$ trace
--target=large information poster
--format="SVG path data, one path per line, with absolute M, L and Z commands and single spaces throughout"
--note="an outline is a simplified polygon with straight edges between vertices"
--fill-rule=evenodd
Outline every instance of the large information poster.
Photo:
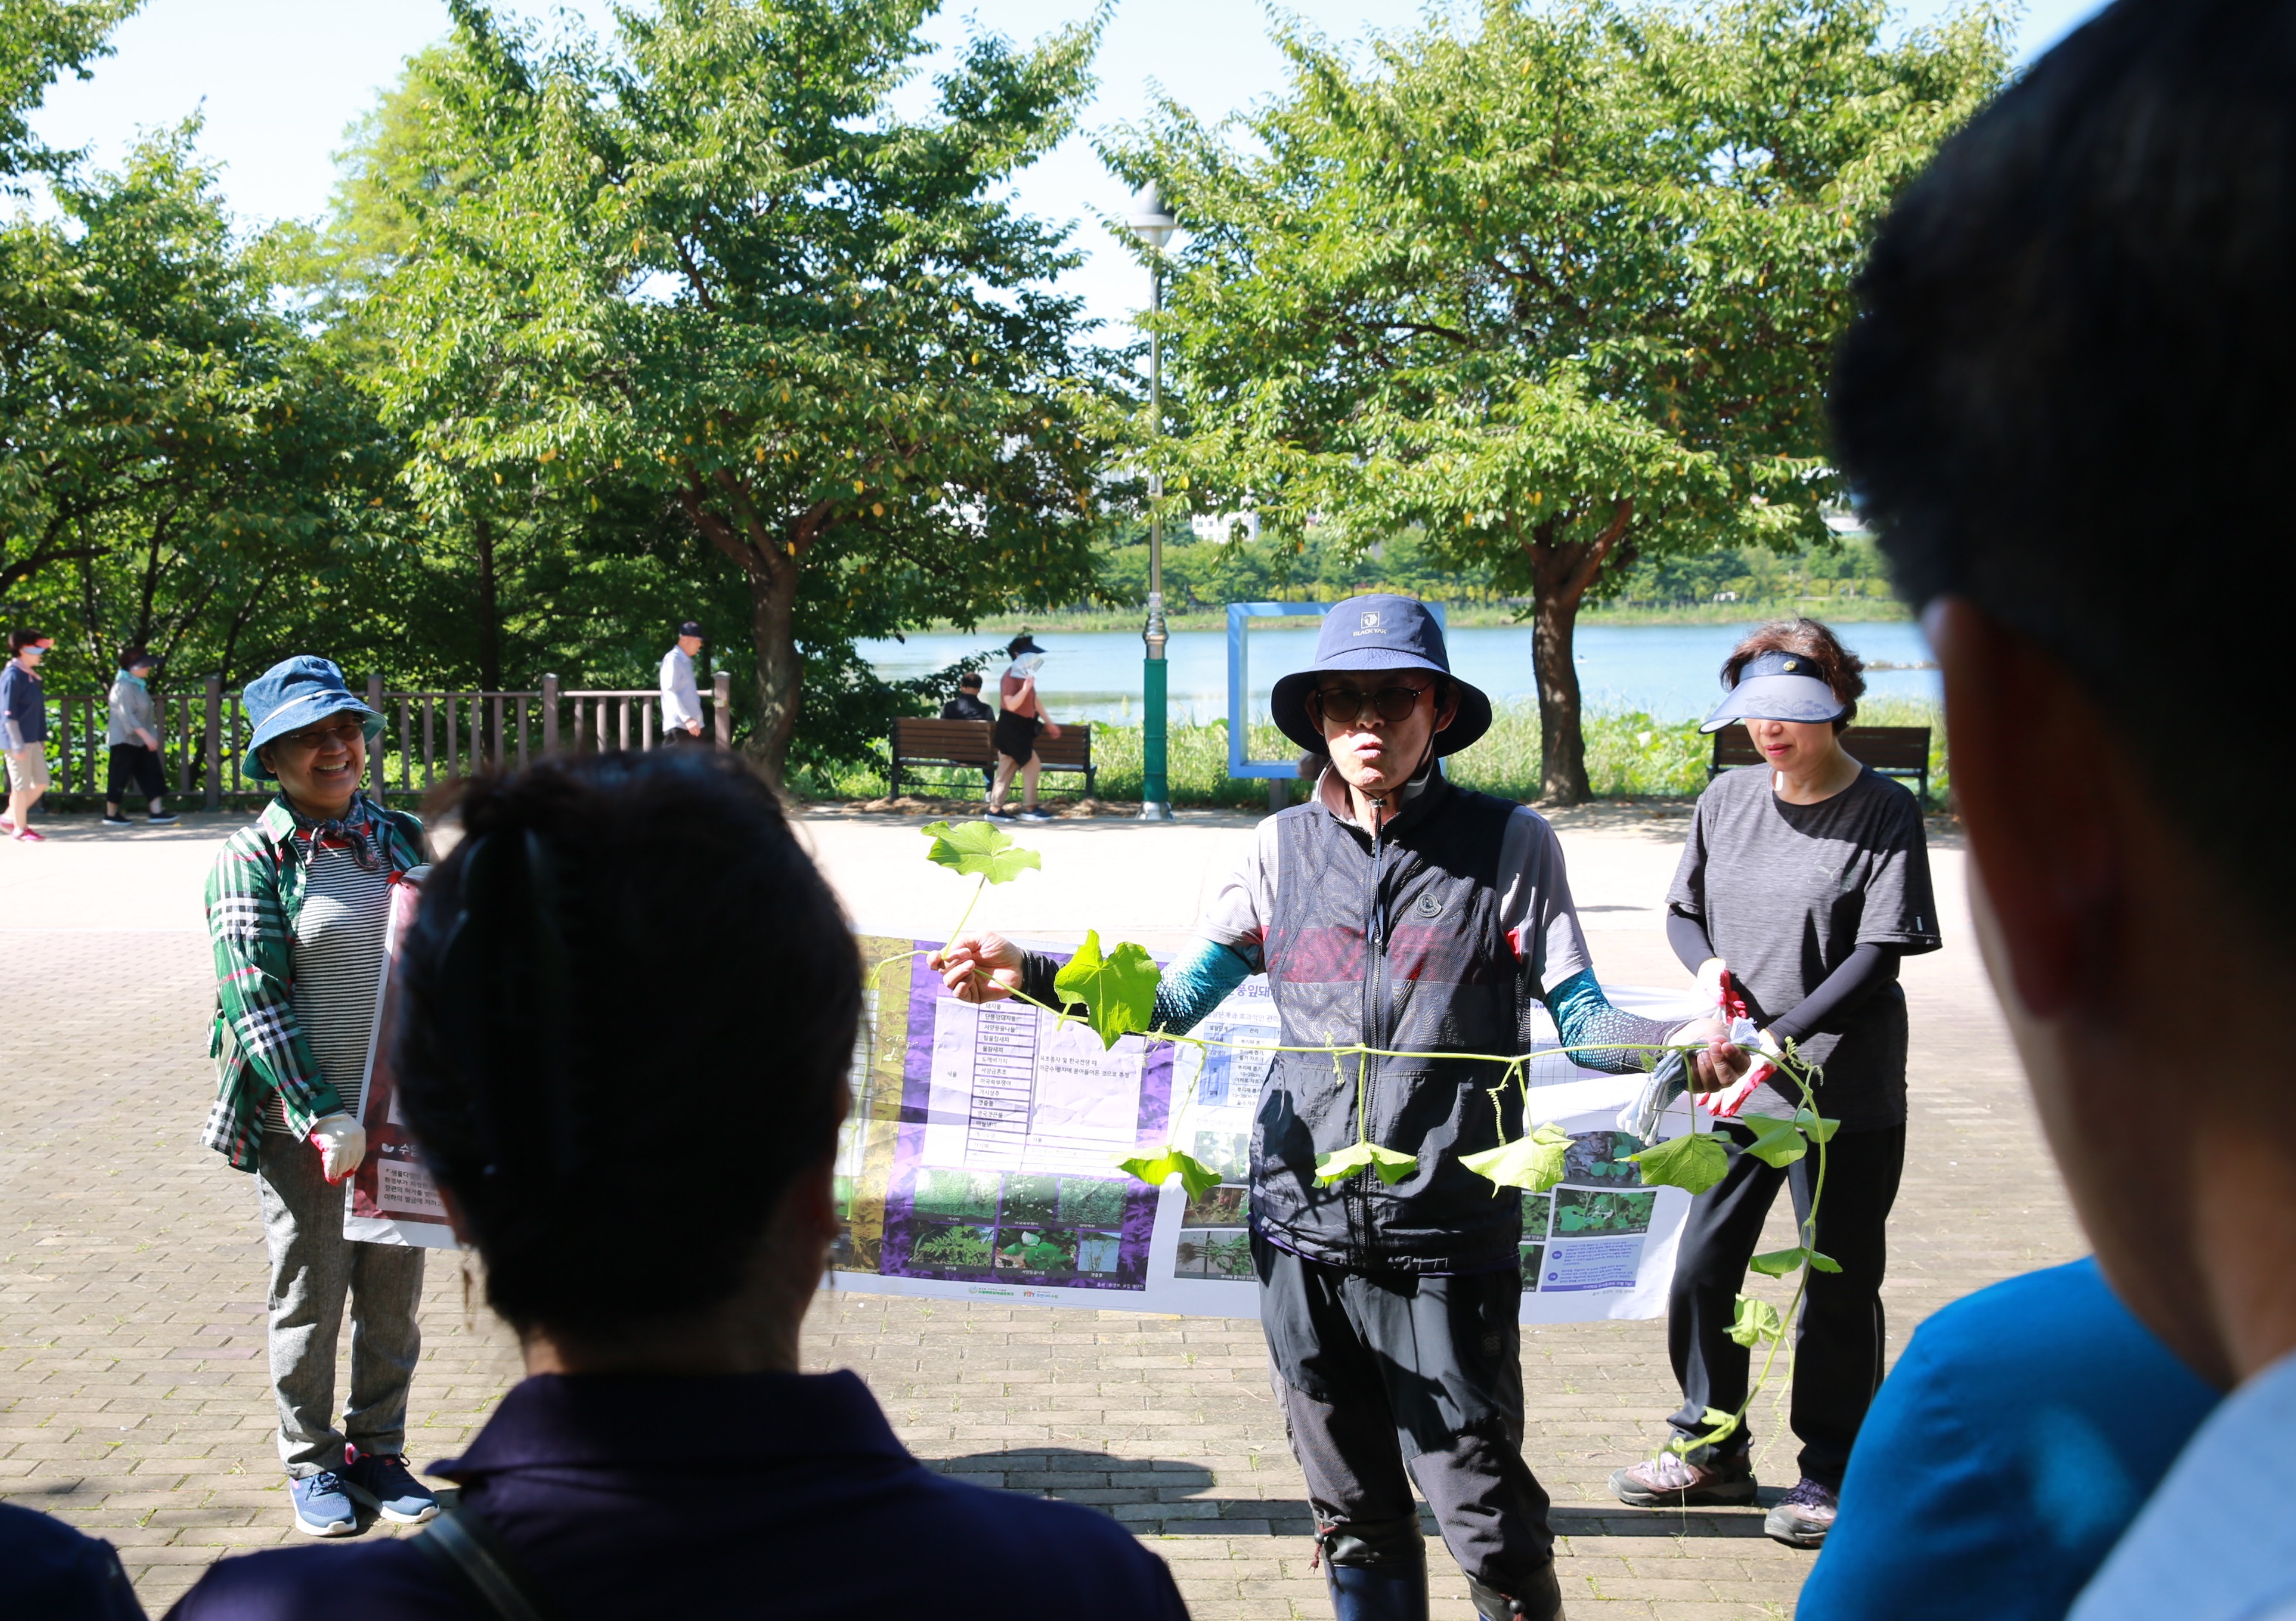
M 867 935 L 860 942 L 871 974 L 867 1017 L 855 1066 L 856 1106 L 841 1142 L 838 1184 L 843 1225 L 827 1288 L 1222 1316 L 1256 1316 L 1246 1185 L 1251 1124 L 1279 1036 L 1265 978 L 1249 979 L 1193 1032 L 1213 1045 L 1150 1044 L 1132 1036 L 1108 1051 L 1084 1024 L 1013 1002 L 976 1008 L 947 995 L 921 954 L 937 943 Z M 1524 1322 L 1546 1322 L 1660 1315 L 1689 1196 L 1677 1189 L 1644 1187 L 1628 1156 L 1643 1145 L 1614 1126 L 1641 1079 L 1586 1071 L 1556 1054 L 1531 1066 L 1530 1120 L 1558 1125 L 1574 1138 L 1562 1185 L 1523 1199 Z M 1170 1142 L 1222 1173 L 1222 1185 L 1191 1199 L 1177 1182 L 1152 1190 L 1115 1168 L 1115 1160 Z M 1614 1003 L 1671 1019 L 1696 1017 L 1695 995 L 1610 988 Z M 1688 1128 L 1687 1105 L 1677 1105 L 1663 1134 Z

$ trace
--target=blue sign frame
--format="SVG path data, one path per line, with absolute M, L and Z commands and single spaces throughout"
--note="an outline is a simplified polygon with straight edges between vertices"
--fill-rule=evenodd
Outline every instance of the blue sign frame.
M 1248 733 L 1247 708 L 1250 700 L 1247 641 L 1248 620 L 1258 618 L 1324 616 L 1332 605 L 1324 603 L 1268 602 L 1233 602 L 1227 605 L 1229 775 L 1241 778 L 1283 779 L 1297 776 L 1298 760 L 1257 761 L 1244 758 Z M 1443 604 L 1429 603 L 1439 625 L 1447 628 Z

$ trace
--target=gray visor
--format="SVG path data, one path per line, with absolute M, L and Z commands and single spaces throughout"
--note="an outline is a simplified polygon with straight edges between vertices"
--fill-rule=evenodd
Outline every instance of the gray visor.
M 1749 662 L 1736 684 L 1700 726 L 1702 733 L 1715 733 L 1732 724 L 1755 719 L 1811 724 L 1831 723 L 1845 716 L 1852 707 L 1838 699 L 1826 683 L 1813 673 L 1815 667 L 1806 659 L 1785 653 L 1766 653 Z

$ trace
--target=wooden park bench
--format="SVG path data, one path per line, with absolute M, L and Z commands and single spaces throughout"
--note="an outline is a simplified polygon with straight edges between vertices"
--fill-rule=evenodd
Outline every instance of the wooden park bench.
M 1910 726 L 1851 726 L 1840 734 L 1841 746 L 1853 757 L 1882 774 L 1917 779 L 1919 798 L 1926 805 L 1931 728 Z M 1763 764 L 1763 757 L 1743 725 L 1732 725 L 1713 734 L 1714 745 L 1708 773 L 1710 781 L 1728 768 Z
M 980 772 L 995 765 L 992 722 L 903 716 L 892 719 L 889 751 L 889 798 L 900 795 L 903 768 L 940 768 Z M 1084 794 L 1088 798 L 1095 793 L 1097 767 L 1092 757 L 1091 726 L 1088 723 L 1062 723 L 1059 737 L 1038 734 L 1036 749 L 1044 773 L 1081 774 L 1085 780 Z

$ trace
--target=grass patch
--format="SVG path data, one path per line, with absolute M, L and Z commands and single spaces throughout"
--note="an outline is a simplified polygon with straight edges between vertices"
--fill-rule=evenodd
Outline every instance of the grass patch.
M 1712 744 L 1692 723 L 1660 722 L 1643 713 L 1589 715 L 1585 724 L 1589 784 L 1598 798 L 1692 798 L 1704 788 Z M 1538 796 L 1542 753 L 1537 705 L 1526 700 L 1499 707 L 1490 731 L 1474 746 L 1446 762 L 1454 782 L 1500 796 L 1527 801 Z M 1267 803 L 1265 781 L 1227 776 L 1227 726 L 1223 719 L 1204 725 L 1174 725 L 1168 733 L 1168 782 L 1174 804 L 1259 810 Z M 1137 801 L 1141 792 L 1141 729 L 1099 723 L 1093 732 L 1101 798 Z M 1932 804 L 1942 804 L 1950 789 L 1942 716 L 1934 704 L 1898 698 L 1862 704 L 1858 723 L 1879 725 L 1926 725 L 1931 728 L 1930 791 Z M 880 798 L 885 791 L 884 767 L 880 765 L 793 774 L 791 788 L 805 798 L 857 800 Z M 978 774 L 905 772 L 922 793 L 979 794 Z M 1299 751 L 1267 722 L 1251 726 L 1249 758 L 1295 759 Z M 1081 778 L 1049 773 L 1043 780 L 1049 797 L 1069 797 L 1081 791 Z

